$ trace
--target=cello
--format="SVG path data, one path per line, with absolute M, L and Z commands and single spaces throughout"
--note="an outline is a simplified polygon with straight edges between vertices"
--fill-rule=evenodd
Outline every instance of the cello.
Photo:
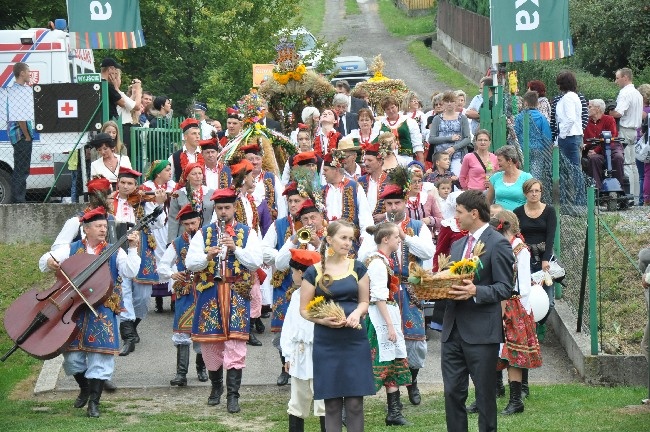
M 152 213 L 142 218 L 135 226 L 99 255 L 82 254 L 74 255 L 62 262 L 56 274 L 57 280 L 52 287 L 43 291 L 33 289 L 19 296 L 6 311 L 4 321 L 6 331 L 15 344 L 0 360 L 3 362 L 19 348 L 36 358 L 44 360 L 51 359 L 64 352 L 80 331 L 76 324 L 76 318 L 82 307 L 87 307 L 90 313 L 97 314 L 93 306 L 104 302 L 109 298 L 113 290 L 113 284 L 107 261 L 127 240 L 127 236 L 154 221 L 163 211 L 163 207 L 157 206 Z

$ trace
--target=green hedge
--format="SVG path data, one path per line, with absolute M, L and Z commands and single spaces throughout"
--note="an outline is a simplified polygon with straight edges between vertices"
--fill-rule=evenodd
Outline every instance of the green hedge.
M 490 0 L 447 0 L 447 2 L 453 5 L 463 8 L 481 15 L 489 17 L 490 15 Z
M 599 98 L 606 101 L 615 100 L 619 90 L 618 86 L 612 81 L 603 77 L 596 77 L 576 67 L 572 64 L 570 59 L 561 59 L 563 60 L 543 61 L 533 61 L 513 63 L 508 63 L 508 70 L 517 70 L 520 93 L 525 92 L 527 82 L 534 80 L 540 80 L 546 84 L 547 96 L 550 99 L 554 96 L 560 93 L 555 83 L 558 73 L 563 70 L 572 70 L 576 75 L 578 86 L 578 91 L 584 94 L 587 99 Z

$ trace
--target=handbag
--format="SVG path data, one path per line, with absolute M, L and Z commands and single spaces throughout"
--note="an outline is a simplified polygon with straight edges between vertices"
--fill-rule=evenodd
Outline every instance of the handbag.
M 637 140 L 634 146 L 635 153 L 635 157 L 639 162 L 648 163 L 650 162 L 650 144 L 647 139 L 646 139 L 648 135 L 644 134 Z
M 548 272 L 554 281 L 559 281 L 563 280 L 566 274 L 565 269 L 558 263 L 557 258 L 553 255 L 549 261 L 550 268 L 549 268 Z

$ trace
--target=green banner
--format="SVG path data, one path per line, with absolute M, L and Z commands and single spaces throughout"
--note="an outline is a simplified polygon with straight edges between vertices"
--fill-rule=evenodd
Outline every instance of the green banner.
M 139 0 L 96 0 L 92 1 L 84 0 L 67 0 L 69 31 L 75 33 L 76 48 L 105 49 L 124 49 L 141 47 L 145 45 L 144 37 L 141 24 Z
M 497 63 L 535 60 L 549 60 L 572 56 L 574 51 L 569 28 L 568 0 L 543 1 L 539 0 L 491 0 L 491 11 L 490 15 L 491 27 L 492 62 Z

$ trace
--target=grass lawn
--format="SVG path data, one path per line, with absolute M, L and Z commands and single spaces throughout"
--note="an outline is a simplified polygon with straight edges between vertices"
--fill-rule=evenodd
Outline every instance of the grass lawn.
M 315 35 L 318 36 L 322 28 L 325 12 L 325 0 L 302 0 L 298 3 L 300 8 L 299 23 Z
M 409 44 L 408 49 L 420 65 L 430 70 L 436 74 L 436 80 L 444 83 L 456 90 L 461 89 L 467 94 L 466 103 L 468 103 L 474 95 L 478 93 L 478 88 L 476 84 L 468 79 L 458 71 L 454 69 L 437 56 L 419 40 L 414 40 Z
M 397 8 L 392 0 L 377 0 L 379 8 L 379 14 L 387 29 L 390 33 L 396 36 L 406 36 L 433 33 L 435 28 L 435 13 L 417 17 L 408 17 L 401 9 Z
M 290 392 L 273 386 L 242 390 L 242 413 L 228 416 L 223 405 L 215 408 L 206 406 L 207 388 L 121 390 L 102 399 L 102 417 L 91 420 L 85 417 L 85 411 L 72 408 L 71 404 L 76 394 L 70 392 L 32 396 L 33 386 L 42 363 L 18 351 L 4 363 L 0 363 L 0 415 L 3 431 L 30 431 L 37 430 L 60 431 L 102 430 L 121 431 L 173 431 L 182 426 L 184 430 L 217 432 L 236 431 L 258 431 L 279 432 L 287 430 L 286 405 Z M 499 417 L 500 429 L 505 431 L 530 432 L 568 431 L 575 432 L 611 431 L 639 432 L 647 431 L 650 423 L 650 409 L 639 405 L 640 400 L 647 397 L 647 389 L 623 387 L 615 388 L 574 385 L 531 386 L 532 397 L 527 400 L 525 413 L 511 418 Z M 0 244 L 0 314 L 21 293 L 32 286 L 50 286 L 52 275 L 38 272 L 36 263 L 41 254 L 48 249 L 48 245 L 13 246 Z M 413 424 L 408 430 L 416 432 L 445 431 L 443 395 L 441 391 L 426 391 L 422 406 L 411 406 L 404 395 L 405 415 Z M 366 431 L 374 432 L 394 430 L 384 425 L 385 397 L 382 395 L 365 399 Z M 12 344 L 3 329 L 0 335 L 0 350 L 4 353 Z M 311 418 L 306 421 L 306 430 L 318 430 L 317 418 Z M 477 416 L 470 416 L 470 431 L 477 431 Z M 504 398 L 499 400 L 499 409 L 503 408 L 508 401 Z

